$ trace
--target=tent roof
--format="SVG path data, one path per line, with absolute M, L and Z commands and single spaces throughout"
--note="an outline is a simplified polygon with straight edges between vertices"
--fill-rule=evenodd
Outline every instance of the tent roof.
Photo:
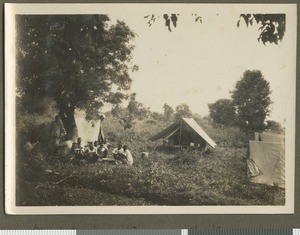
M 214 148 L 216 145 L 216 144 L 205 132 L 196 122 L 193 118 L 182 118 L 182 119 L 174 123 L 151 138 L 149 139 L 153 141 L 164 138 L 168 138 L 174 134 L 180 127 L 181 120 L 186 124 L 197 134 L 207 142 L 210 146 Z
M 214 148 L 216 145 L 216 144 L 206 133 L 196 122 L 193 118 L 183 118 L 184 121 L 200 136 L 212 147 Z
M 169 137 L 175 133 L 178 129 L 179 127 L 180 129 L 180 121 L 178 121 L 176 122 L 164 129 L 163 130 L 152 137 L 151 136 L 150 140 L 155 141 L 159 139 L 165 138 L 163 139 L 165 139 Z

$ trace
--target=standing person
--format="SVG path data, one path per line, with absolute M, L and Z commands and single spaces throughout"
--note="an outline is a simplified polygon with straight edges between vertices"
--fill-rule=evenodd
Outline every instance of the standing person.
M 56 149 L 60 143 L 61 144 L 63 141 L 63 137 L 65 136 L 66 132 L 62 122 L 59 116 L 58 115 L 55 117 L 55 121 L 52 123 L 50 132 L 51 142 L 51 148 L 53 153 L 55 153 Z
M 124 164 L 131 165 L 133 164 L 133 157 L 131 153 L 128 149 L 128 146 L 126 145 L 123 146 L 124 152 L 123 157 L 124 155 L 123 162 Z

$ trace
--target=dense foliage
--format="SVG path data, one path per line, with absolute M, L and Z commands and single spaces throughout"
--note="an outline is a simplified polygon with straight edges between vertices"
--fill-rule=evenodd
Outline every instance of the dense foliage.
M 74 119 L 74 113 L 75 109 L 85 110 L 87 114 L 87 119 L 97 119 L 98 111 L 105 103 L 119 104 L 126 96 L 124 92 L 130 88 L 131 81 L 130 72 L 138 68 L 130 63 L 133 46 L 129 44 L 135 35 L 124 22 L 119 21 L 113 25 L 107 15 L 35 15 L 18 15 L 16 19 L 18 32 L 17 45 L 17 92 L 21 107 L 28 112 L 35 112 L 35 108 L 40 100 L 48 97 L 54 100 L 60 112 L 61 117 L 70 138 L 76 136 L 76 125 Z
M 177 119 L 184 118 L 188 118 L 192 117 L 192 114 L 193 116 L 191 109 L 190 111 L 190 107 L 186 104 L 181 104 L 177 106 L 176 105 L 175 112 L 175 118 Z
M 214 103 L 208 105 L 209 109 L 209 114 L 213 121 L 218 124 L 222 124 L 226 126 L 232 126 L 236 125 L 236 115 L 235 108 L 233 104 L 232 100 L 228 99 L 221 99 L 219 100 L 218 100 Z
M 244 72 L 242 77 L 236 84 L 235 89 L 231 92 L 231 96 L 233 103 L 236 108 L 240 129 L 241 128 L 246 131 L 261 131 L 265 129 L 265 125 L 264 122 L 270 111 L 270 105 L 272 102 L 270 97 L 271 91 L 269 82 L 265 80 L 261 72 L 257 70 L 250 71 L 248 70 Z
M 267 131 L 275 133 L 280 134 L 284 133 L 284 129 L 281 124 L 275 121 L 271 120 L 267 120 L 266 123 L 266 129 Z
M 174 110 L 173 107 L 172 107 L 169 105 L 165 103 L 163 107 L 163 112 L 164 110 L 163 114 L 166 119 L 168 119 L 172 118 L 174 114 Z
M 112 108 L 111 112 L 113 116 L 118 118 L 119 119 L 119 123 L 123 126 L 124 130 L 132 128 L 136 119 L 142 119 L 148 117 L 151 113 L 149 108 L 144 107 L 144 105 L 136 100 L 136 93 L 130 94 L 130 98 L 127 107 L 121 107 L 120 105 L 116 105 Z

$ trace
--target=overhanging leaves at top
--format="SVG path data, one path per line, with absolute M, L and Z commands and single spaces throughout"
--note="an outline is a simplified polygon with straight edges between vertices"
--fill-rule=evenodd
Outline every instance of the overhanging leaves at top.
M 264 45 L 266 42 L 278 44 L 278 42 L 282 40 L 284 36 L 286 28 L 285 23 L 286 25 L 286 15 L 284 14 L 240 14 L 240 19 L 237 23 L 237 27 L 239 27 L 241 22 L 241 19 L 243 19 L 247 26 L 252 26 L 254 22 L 260 26 L 258 30 L 260 31 L 260 34 L 257 41 L 261 41 Z
M 241 14 L 239 19 L 237 23 L 237 27 L 240 27 L 241 21 L 243 19 L 247 26 L 253 26 L 254 22 L 259 25 L 258 29 L 260 32 L 258 39 L 258 41 L 264 44 L 267 42 L 272 43 L 278 44 L 278 42 L 282 40 L 284 36 L 286 28 L 285 23 L 286 25 L 286 18 L 285 14 Z M 144 17 L 148 20 L 148 27 L 152 26 L 156 21 L 158 19 L 162 16 L 164 20 L 166 28 L 171 32 L 172 30 L 172 25 L 175 29 L 179 20 L 179 14 L 166 14 L 160 15 L 152 14 Z M 197 14 L 191 14 L 194 18 L 196 23 L 198 22 L 202 23 L 202 17 Z

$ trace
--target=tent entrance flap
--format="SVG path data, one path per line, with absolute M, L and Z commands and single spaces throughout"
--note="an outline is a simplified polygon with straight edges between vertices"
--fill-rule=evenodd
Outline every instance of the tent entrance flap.
M 168 139 L 177 132 L 180 128 L 178 127 L 179 128 L 175 129 L 168 134 L 164 139 Z

